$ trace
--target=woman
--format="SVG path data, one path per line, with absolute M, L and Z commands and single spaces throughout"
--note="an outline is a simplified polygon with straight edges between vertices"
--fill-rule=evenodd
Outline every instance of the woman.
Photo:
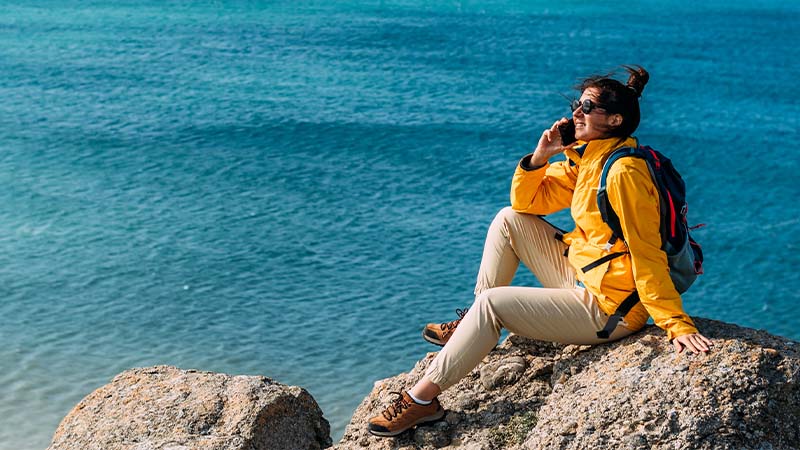
M 638 145 L 632 135 L 640 122 L 639 98 L 650 76 L 643 68 L 625 67 L 630 76 L 626 85 L 605 75 L 587 78 L 579 85 L 580 100 L 572 103 L 576 143 L 562 143 L 558 126 L 568 123 L 565 117 L 543 132 L 534 152 L 521 158 L 511 184 L 511 207 L 501 210 L 489 227 L 475 291 L 476 299 L 472 307 L 455 322 L 427 325 L 423 333 L 426 340 L 444 346 L 419 382 L 379 415 L 369 420 L 369 433 L 381 436 L 394 436 L 418 424 L 438 420 L 445 414 L 436 396 L 474 369 L 498 341 L 501 329 L 530 338 L 572 344 L 598 344 L 621 339 L 641 329 L 651 315 L 656 325 L 665 330 L 676 351 L 707 352 L 712 342 L 698 332 L 689 316 L 683 311 L 681 298 L 669 276 L 666 254 L 661 249 L 659 198 L 644 159 L 623 157 L 612 166 L 607 179 L 609 201 L 620 220 L 624 237 L 610 245 L 612 231 L 602 220 L 595 197 L 604 160 L 614 149 Z M 599 338 L 597 332 L 605 327 L 609 317 L 633 291 L 638 291 L 640 301 L 613 329 L 608 338 Z M 570 207 L 576 229 L 557 238 L 558 230 L 539 217 Z M 535 274 L 543 288 L 509 287 L 520 260 Z M 585 272 L 581 269 L 615 251 L 625 253 Z M 548 164 L 548 159 L 563 151 L 568 160 Z

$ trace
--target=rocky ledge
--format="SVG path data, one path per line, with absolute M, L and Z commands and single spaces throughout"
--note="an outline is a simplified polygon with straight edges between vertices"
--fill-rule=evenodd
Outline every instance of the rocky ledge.
M 439 397 L 448 412 L 444 421 L 419 427 L 393 439 L 375 438 L 366 433 L 366 421 L 390 402 L 390 392 L 410 388 L 419 378 L 435 355 L 431 352 L 409 372 L 378 382 L 367 398 L 360 404 L 336 449 L 405 449 L 428 448 L 491 449 L 796 449 L 800 448 L 800 343 L 758 331 L 715 321 L 697 319 L 701 331 L 715 342 L 712 352 L 702 355 L 675 352 L 662 331 L 653 326 L 613 344 L 597 346 L 556 345 L 512 336 L 500 345 L 467 377 Z
M 698 325 L 716 344 L 708 355 L 676 354 L 660 330 L 652 326 L 619 342 L 600 346 L 557 345 L 512 336 L 502 343 L 471 374 L 439 397 L 448 412 L 443 421 L 419 427 L 394 438 L 377 438 L 366 433 L 366 420 L 390 403 L 390 392 L 409 388 L 417 381 L 435 355 L 431 352 L 410 371 L 379 382 L 359 406 L 336 449 L 427 449 L 431 448 L 490 449 L 800 449 L 800 343 L 763 332 L 699 318 Z M 329 428 L 315 401 L 301 388 L 284 386 L 262 377 L 238 377 L 161 367 L 127 371 L 83 400 L 61 424 L 49 449 L 133 449 L 140 450 L 217 449 L 314 449 L 330 446 Z

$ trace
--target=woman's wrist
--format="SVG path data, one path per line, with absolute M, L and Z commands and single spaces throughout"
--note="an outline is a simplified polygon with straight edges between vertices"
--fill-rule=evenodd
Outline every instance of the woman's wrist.
M 523 170 L 528 171 L 532 171 L 537 170 L 545 166 L 547 163 L 537 164 L 532 164 L 532 158 L 533 154 L 527 154 L 520 160 L 519 165 Z
M 546 154 L 546 152 L 537 148 L 532 154 L 530 160 L 530 165 L 534 167 L 539 167 L 544 166 L 552 155 Z
M 546 159 L 539 157 L 534 153 L 531 157 L 529 161 L 529 166 L 533 168 L 534 167 L 540 167 L 544 166 L 547 162 L 547 159 Z

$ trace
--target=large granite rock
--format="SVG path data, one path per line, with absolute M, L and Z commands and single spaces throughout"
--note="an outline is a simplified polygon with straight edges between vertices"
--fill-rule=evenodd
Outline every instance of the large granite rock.
M 593 347 L 556 345 L 512 336 L 490 354 L 471 374 L 439 397 L 448 411 L 444 421 L 423 426 L 391 439 L 372 437 L 366 431 L 366 420 L 388 404 L 391 392 L 409 388 L 418 380 L 435 354 L 429 354 L 408 373 L 377 382 L 369 396 L 360 404 L 336 449 L 399 449 L 432 448 L 495 449 L 800 449 L 800 343 L 734 325 L 699 319 L 698 326 L 716 345 L 708 355 L 676 354 L 662 331 L 652 326 L 617 343 Z
M 80 402 L 61 423 L 48 450 L 236 450 L 319 449 L 331 445 L 329 425 L 314 399 L 302 388 L 283 385 L 264 377 L 254 376 L 238 376 L 178 369 L 167 365 L 126 371 L 114 378 L 111 383 L 96 390 Z

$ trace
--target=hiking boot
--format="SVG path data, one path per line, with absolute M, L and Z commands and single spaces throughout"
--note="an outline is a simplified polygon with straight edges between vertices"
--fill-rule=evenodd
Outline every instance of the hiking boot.
M 398 396 L 389 407 L 388 407 L 379 415 L 371 418 L 368 422 L 368 432 L 377 436 L 389 437 L 398 435 L 411 428 L 419 424 L 440 420 L 445 415 L 445 411 L 441 406 L 437 398 L 434 398 L 430 404 L 426 405 L 422 405 L 414 402 L 406 392 L 390 392 Z
M 459 309 L 455 309 L 459 317 L 458 319 L 450 322 L 438 324 L 432 323 L 426 325 L 423 331 L 422 335 L 425 340 L 436 345 L 443 346 L 445 345 L 452 335 L 456 328 L 462 320 L 469 308 L 463 310 Z

